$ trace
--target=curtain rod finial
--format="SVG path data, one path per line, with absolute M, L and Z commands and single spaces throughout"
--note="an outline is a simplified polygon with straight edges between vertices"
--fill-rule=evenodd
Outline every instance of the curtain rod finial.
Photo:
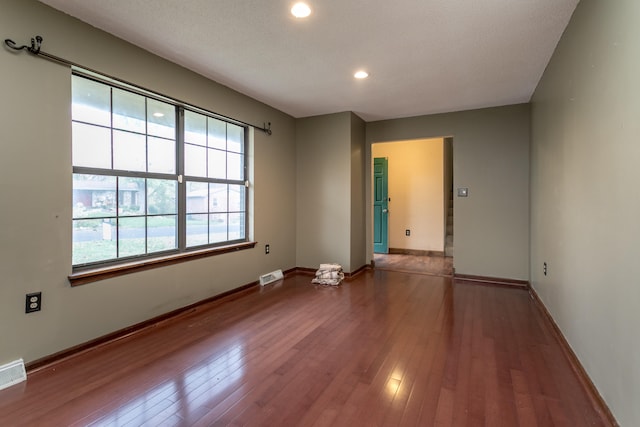
M 6 46 L 16 51 L 25 50 L 25 49 L 31 53 L 36 55 L 40 53 L 41 46 L 43 39 L 41 36 L 37 35 L 35 38 L 31 38 L 31 46 L 26 45 L 18 46 L 16 44 L 13 40 L 9 39 L 4 40 Z

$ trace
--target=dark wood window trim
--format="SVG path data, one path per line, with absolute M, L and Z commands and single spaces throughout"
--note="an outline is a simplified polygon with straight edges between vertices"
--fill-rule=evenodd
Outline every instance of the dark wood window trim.
M 244 242 L 242 243 L 188 252 L 151 259 L 95 269 L 78 271 L 68 276 L 68 279 L 72 287 L 107 279 L 137 272 L 166 266 L 221 254 L 254 248 L 258 242 Z

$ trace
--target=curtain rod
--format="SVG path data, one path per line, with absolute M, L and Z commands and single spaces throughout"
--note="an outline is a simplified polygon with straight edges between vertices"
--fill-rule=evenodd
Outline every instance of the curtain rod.
M 105 74 L 62 58 L 45 52 L 41 50 L 43 38 L 39 35 L 34 38 L 31 38 L 31 45 L 29 46 L 25 45 L 19 46 L 11 39 L 5 39 L 4 41 L 6 46 L 16 51 L 20 51 L 25 50 L 32 54 L 61 64 L 79 68 L 101 75 Z M 271 122 L 263 123 L 262 127 L 245 122 L 223 115 L 217 113 L 213 113 L 218 116 L 253 128 L 263 132 L 268 135 L 272 135 Z M 127 84 L 128 83 L 112 76 L 106 76 L 112 79 Z M 178 102 L 189 106 L 190 104 L 179 101 Z

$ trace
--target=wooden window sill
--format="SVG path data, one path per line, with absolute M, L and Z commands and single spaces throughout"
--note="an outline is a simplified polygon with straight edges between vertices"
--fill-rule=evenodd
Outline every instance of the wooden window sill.
M 120 276 L 137 272 L 166 266 L 221 254 L 254 248 L 258 242 L 246 242 L 227 246 L 218 247 L 166 256 L 118 265 L 75 272 L 67 277 L 72 287 Z

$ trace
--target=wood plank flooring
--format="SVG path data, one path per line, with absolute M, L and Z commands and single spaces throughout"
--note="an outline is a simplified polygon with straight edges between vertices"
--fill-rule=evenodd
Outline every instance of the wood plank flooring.
M 374 254 L 375 268 L 379 270 L 386 270 L 426 274 L 430 275 L 453 276 L 453 257 L 433 256 L 405 255 L 403 254 Z
M 255 290 L 237 299 L 209 304 L 142 333 L 112 343 L 31 374 L 25 383 L 0 391 L 0 426 L 242 426 L 606 426 L 589 400 L 545 322 L 525 290 L 457 283 L 446 277 L 376 270 L 365 272 L 336 288 L 311 285 L 309 275 L 295 275 L 282 282 Z

